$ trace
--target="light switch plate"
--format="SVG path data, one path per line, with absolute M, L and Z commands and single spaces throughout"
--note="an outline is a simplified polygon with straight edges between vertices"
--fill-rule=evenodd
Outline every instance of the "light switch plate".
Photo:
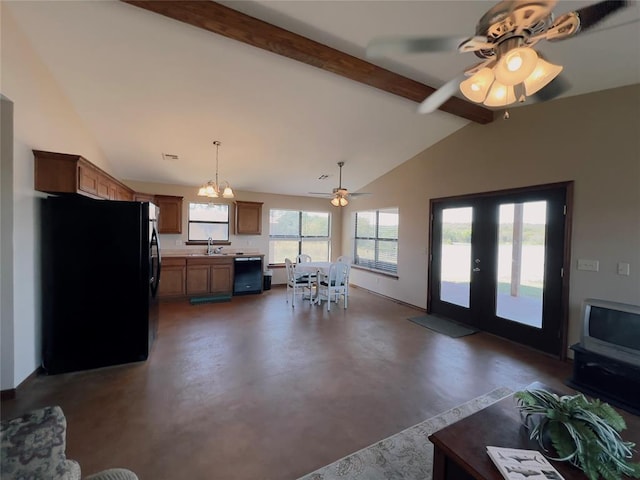
M 578 259 L 578 261 L 577 266 L 578 270 L 588 271 L 592 271 L 596 272 L 599 271 L 599 261 L 597 260 L 585 259 Z
M 619 262 L 617 265 L 617 273 L 620 275 L 629 276 L 630 274 L 630 264 L 625 262 Z

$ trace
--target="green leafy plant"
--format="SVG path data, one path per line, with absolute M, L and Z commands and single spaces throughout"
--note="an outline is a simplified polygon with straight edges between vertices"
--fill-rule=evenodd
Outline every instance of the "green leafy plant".
M 635 443 L 623 441 L 619 433 L 627 427 L 624 420 L 611 406 L 599 400 L 588 401 L 583 394 L 560 396 L 541 389 L 533 389 L 516 392 L 515 397 L 525 425 L 530 429 L 530 438 L 538 441 L 544 455 L 552 460 L 561 461 L 568 461 L 583 471 L 590 480 L 597 480 L 601 477 L 607 480 L 618 480 L 624 475 L 634 478 L 640 478 L 640 463 L 631 463 Z M 551 441 L 556 457 L 548 450 L 547 438 Z

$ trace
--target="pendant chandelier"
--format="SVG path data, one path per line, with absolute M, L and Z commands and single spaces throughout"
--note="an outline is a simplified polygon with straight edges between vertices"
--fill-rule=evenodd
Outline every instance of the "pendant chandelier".
M 215 182 L 211 180 L 199 188 L 198 196 L 203 196 L 211 198 L 216 198 L 220 197 L 227 198 L 234 198 L 234 194 L 229 182 L 225 180 L 222 184 L 219 183 L 218 176 L 219 150 L 221 143 L 220 141 L 214 140 L 212 144 L 216 146 L 216 159 L 215 178 Z

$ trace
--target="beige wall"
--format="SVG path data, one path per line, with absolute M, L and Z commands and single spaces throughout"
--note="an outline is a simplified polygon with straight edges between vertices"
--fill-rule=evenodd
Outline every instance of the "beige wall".
M 412 159 L 363 189 L 376 195 L 356 199 L 344 210 L 331 209 L 325 199 L 318 199 L 238 192 L 238 200 L 265 201 L 263 213 L 263 235 L 256 237 L 232 237 L 232 248 L 253 246 L 260 251 L 268 252 L 268 212 L 270 208 L 303 209 L 332 212 L 332 257 L 352 252 L 352 214 L 357 209 L 396 207 L 400 208 L 399 276 L 398 280 L 354 270 L 352 281 L 358 285 L 424 308 L 426 304 L 427 276 L 428 204 L 430 198 L 575 179 L 575 214 L 573 228 L 571 286 L 571 343 L 578 339 L 580 301 L 591 296 L 631 303 L 639 303 L 640 237 L 640 85 L 626 88 L 514 110 L 509 121 L 499 120 L 488 126 L 470 125 Z M 118 177 L 83 123 L 6 9 L 2 9 L 2 93 L 14 103 L 13 162 L 10 171 L 13 189 L 12 208 L 13 220 L 7 233 L 2 223 L 2 242 L 9 235 L 15 246 L 12 256 L 13 313 L 7 326 L 2 315 L 2 332 L 13 330 L 13 343 L 0 352 L 1 364 L 13 366 L 13 385 L 5 385 L 4 375 L 2 389 L 18 385 L 40 365 L 40 346 L 39 199 L 41 195 L 33 190 L 33 148 L 79 154 Z M 129 183 L 138 190 L 185 196 L 186 201 L 193 197 L 196 188 Z M 575 269 L 577 257 L 600 260 L 600 272 L 582 272 Z M 631 276 L 623 277 L 615 274 L 615 265 L 619 260 L 631 263 Z M 166 236 L 162 243 L 173 246 L 184 237 Z M 2 182 L 7 181 L 3 162 Z
M 235 191 L 236 199 L 216 199 L 216 203 L 227 203 L 231 205 L 230 214 L 231 219 L 230 238 L 231 245 L 222 248 L 227 251 L 259 252 L 265 254 L 265 263 L 269 261 L 269 209 L 281 209 L 298 210 L 331 213 L 331 254 L 334 259 L 341 254 L 341 229 L 342 217 L 341 210 L 331 206 L 328 199 L 313 198 L 238 191 Z M 178 235 L 166 234 L 160 235 L 161 246 L 164 252 L 183 251 L 204 251 L 207 247 L 199 246 L 186 246 L 188 231 L 188 206 L 190 202 L 203 202 L 203 198 L 197 196 L 198 186 L 188 187 L 182 186 L 150 183 L 128 180 L 124 183 L 138 192 L 183 196 L 182 223 L 182 234 Z M 233 224 L 234 213 L 233 200 L 263 202 L 262 215 L 262 235 L 235 235 Z M 272 282 L 275 284 L 287 283 L 284 269 L 274 269 Z
M 570 180 L 575 180 L 572 252 L 570 278 L 570 344 L 580 340 L 580 304 L 585 298 L 592 297 L 636 304 L 640 303 L 640 85 L 591 94 L 511 110 L 510 120 L 499 119 L 487 126 L 471 124 L 418 155 L 362 189 L 375 195 L 358 198 L 347 207 L 342 235 L 345 252 L 352 249 L 353 212 L 364 209 L 398 207 L 400 212 L 398 280 L 361 271 L 352 272 L 352 283 L 420 307 L 426 308 L 427 277 L 428 215 L 429 199 L 449 196 Z M 577 258 L 600 260 L 600 272 L 577 271 Z M 617 262 L 631 263 L 631 276 L 616 275 Z
M 0 3 L 1 12 L 2 72 L 2 94 L 13 102 L 13 157 L 10 168 L 5 167 L 5 157 L 2 164 L 2 182 L 11 181 L 13 190 L 12 205 L 13 220 L 6 231 L 3 219 L 3 243 L 7 236 L 13 240 L 12 268 L 4 268 L 4 255 L 2 274 L 5 280 L 8 273 L 11 277 L 13 298 L 12 315 L 2 315 L 2 332 L 13 330 L 12 346 L 6 348 L 3 340 L 0 361 L 3 365 L 2 389 L 12 388 L 18 385 L 39 366 L 41 361 L 40 294 L 39 202 L 42 195 L 34 191 L 33 164 L 32 149 L 39 149 L 81 154 L 107 171 L 111 171 L 111 167 L 70 103 L 12 18 L 9 11 Z M 4 365 L 12 365 L 14 378 L 4 374 Z

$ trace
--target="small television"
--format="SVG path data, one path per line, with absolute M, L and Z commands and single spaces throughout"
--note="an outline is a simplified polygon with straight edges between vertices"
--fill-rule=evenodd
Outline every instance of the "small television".
M 586 299 L 584 303 L 581 345 L 585 350 L 616 360 L 640 367 L 640 306 L 595 299 Z

